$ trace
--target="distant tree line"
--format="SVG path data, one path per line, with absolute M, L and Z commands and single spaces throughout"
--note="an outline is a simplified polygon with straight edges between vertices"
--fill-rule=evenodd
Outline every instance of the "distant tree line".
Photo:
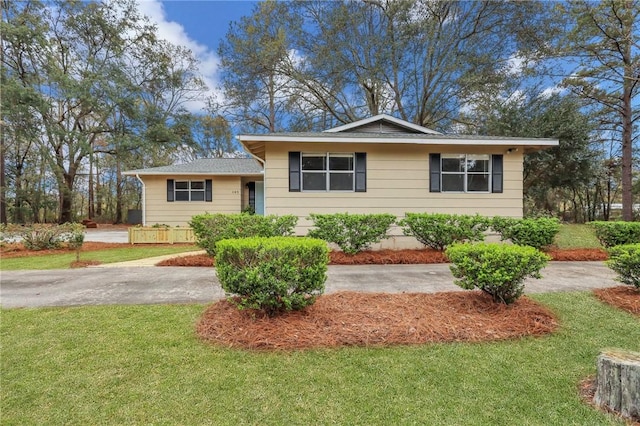
M 233 155 L 233 132 L 319 131 L 382 112 L 447 133 L 559 138 L 560 147 L 525 156 L 525 207 L 528 215 L 549 214 L 578 222 L 610 217 L 610 203 L 621 200 L 624 220 L 633 219 L 632 205 L 640 190 L 637 158 L 640 76 L 640 1 L 567 2 L 457 1 L 401 0 L 258 2 L 250 14 L 233 23 L 219 46 L 221 99 L 209 99 L 200 114 L 187 111 L 186 103 L 203 99 L 206 88 L 199 75 L 197 61 L 189 50 L 158 39 L 156 29 L 138 12 L 134 1 L 70 2 L 2 1 L 2 221 L 67 221 L 85 217 L 121 222 L 125 211 L 140 204 L 138 184 L 121 177 L 121 170 L 162 165 L 191 158 Z

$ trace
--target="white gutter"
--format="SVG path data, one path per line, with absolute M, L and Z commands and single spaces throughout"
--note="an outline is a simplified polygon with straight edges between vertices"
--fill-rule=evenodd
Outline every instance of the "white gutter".
M 244 148 L 243 142 L 286 142 L 309 143 L 356 143 L 379 144 L 397 144 L 434 145 L 458 145 L 481 144 L 487 146 L 554 146 L 560 145 L 558 139 L 552 139 L 512 138 L 508 139 L 504 138 L 492 139 L 488 137 L 484 138 L 453 138 L 431 137 L 423 139 L 413 138 L 391 137 L 378 137 L 370 138 L 361 136 L 355 137 L 341 137 L 330 133 L 325 135 L 317 136 L 273 135 L 241 135 L 242 139 L 238 138 Z
M 257 156 L 252 153 L 242 142 L 239 136 L 236 136 L 236 138 L 240 143 L 246 152 L 257 161 L 262 164 L 263 170 L 262 174 L 263 178 L 263 215 L 265 216 L 267 215 L 266 192 L 266 162 Z
M 135 176 L 141 184 L 142 186 L 142 226 L 146 226 L 146 187 L 144 181 L 140 178 L 139 174 L 136 174 Z

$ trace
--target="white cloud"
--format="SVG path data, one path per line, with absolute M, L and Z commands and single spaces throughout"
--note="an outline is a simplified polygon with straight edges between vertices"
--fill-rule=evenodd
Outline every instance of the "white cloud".
M 545 88 L 538 96 L 539 98 L 546 99 L 550 97 L 555 94 L 559 94 L 564 92 L 568 89 L 560 87 L 556 85 L 557 86 L 553 86 Z
M 156 25 L 158 37 L 167 41 L 173 44 L 183 46 L 191 50 L 199 62 L 199 70 L 204 81 L 208 88 L 208 91 L 205 96 L 214 96 L 220 100 L 221 95 L 216 89 L 218 82 L 216 74 L 219 66 L 219 59 L 215 53 L 209 47 L 198 42 L 190 37 L 183 26 L 177 22 L 168 20 L 163 4 L 158 0 L 143 0 L 138 2 L 139 11 L 148 17 L 152 23 Z M 185 106 L 189 111 L 195 113 L 200 112 L 205 106 L 204 100 L 187 102 Z
M 506 62 L 506 70 L 509 75 L 520 75 L 522 72 L 525 65 L 525 61 L 524 58 L 517 56 L 511 56 Z

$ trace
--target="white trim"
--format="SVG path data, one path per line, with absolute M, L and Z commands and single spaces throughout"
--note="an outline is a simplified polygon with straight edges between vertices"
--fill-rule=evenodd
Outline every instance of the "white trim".
M 259 174 L 248 174 L 244 176 L 263 176 L 263 216 L 267 216 L 266 189 L 266 162 L 262 159 L 254 154 L 244 145 L 240 139 L 236 136 L 242 146 L 249 155 L 262 164 L 263 171 Z
M 209 177 L 214 176 L 238 176 L 242 177 L 257 176 L 263 176 L 263 172 L 257 173 L 227 173 L 205 172 L 170 172 L 166 171 L 162 172 L 155 172 L 133 171 L 126 171 L 121 174 L 128 176 L 192 176 L 205 176 Z
M 330 134 L 314 136 L 275 135 L 265 134 L 263 135 L 240 135 L 236 138 L 242 142 L 269 142 L 282 143 L 286 142 L 307 143 L 356 143 L 379 144 L 403 144 L 426 145 L 440 145 L 467 146 L 471 144 L 479 144 L 479 146 L 507 146 L 511 147 L 516 146 L 551 147 L 560 145 L 558 139 L 530 139 L 524 138 L 508 139 L 472 138 L 440 138 L 436 137 L 427 139 L 388 137 L 340 137 L 340 135 Z
M 414 130 L 420 133 L 438 135 L 442 135 L 442 133 L 427 128 L 386 114 L 380 114 L 378 115 L 340 126 L 326 130 L 323 132 L 333 133 L 342 132 L 353 128 L 358 127 L 378 121 L 387 121 L 403 128 Z
M 142 186 L 142 226 L 146 226 L 146 186 L 144 182 L 139 176 L 137 173 L 135 176 L 141 184 Z

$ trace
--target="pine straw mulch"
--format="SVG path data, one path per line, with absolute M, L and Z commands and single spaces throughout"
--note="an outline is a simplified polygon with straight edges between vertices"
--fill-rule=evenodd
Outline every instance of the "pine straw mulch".
M 603 261 L 609 259 L 606 250 L 600 248 L 582 249 L 564 249 L 552 248 L 546 251 L 546 253 L 551 256 L 553 261 Z
M 214 266 L 214 259 L 208 255 L 204 254 L 200 254 L 198 255 L 189 255 L 177 257 L 166 259 L 157 263 L 156 266 L 167 266 L 198 267 L 210 267 Z
M 259 310 L 238 310 L 230 301 L 224 300 L 212 304 L 202 315 L 197 325 L 197 334 L 205 341 L 226 347 L 260 350 L 295 350 L 315 348 L 330 348 L 346 346 L 375 347 L 394 345 L 411 345 L 440 342 L 475 342 L 501 340 L 549 334 L 557 327 L 557 319 L 551 311 L 525 296 L 509 306 L 496 303 L 488 296 L 479 291 L 462 292 L 386 294 L 380 293 L 341 292 L 320 296 L 314 304 L 301 311 L 287 312 L 275 317 L 268 317 Z
M 351 255 L 338 251 L 330 251 L 330 265 L 394 264 L 423 264 L 448 263 L 447 259 L 443 252 L 431 249 L 407 249 L 403 250 L 388 250 L 366 251 Z M 606 251 L 599 249 L 552 249 L 547 252 L 554 261 L 599 261 L 608 259 Z M 157 266 L 170 266 L 209 267 L 214 265 L 213 259 L 207 255 L 191 255 L 168 259 L 158 263 Z
M 599 289 L 594 290 L 595 296 L 603 302 L 624 310 L 636 316 L 640 316 L 640 291 L 636 290 L 633 286 L 624 285 L 615 287 Z

